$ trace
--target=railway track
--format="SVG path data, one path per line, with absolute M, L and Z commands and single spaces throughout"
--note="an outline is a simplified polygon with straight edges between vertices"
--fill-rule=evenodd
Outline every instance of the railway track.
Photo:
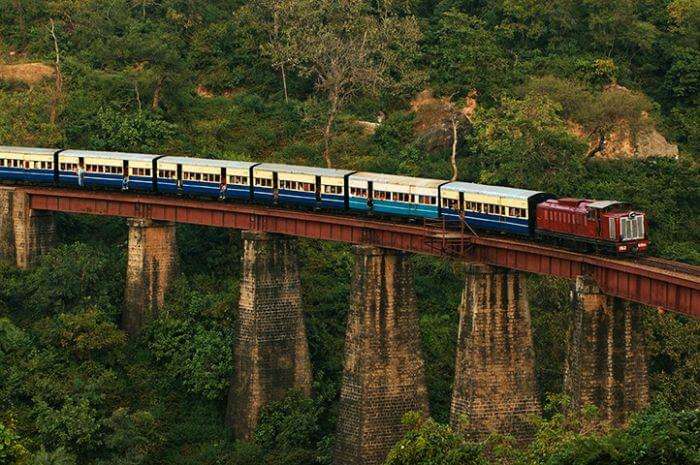
M 639 257 L 641 258 L 632 259 L 631 261 L 644 265 L 662 269 L 676 273 L 680 273 L 695 276 L 700 278 L 700 266 L 697 266 L 680 262 L 675 262 L 670 260 L 654 257 Z

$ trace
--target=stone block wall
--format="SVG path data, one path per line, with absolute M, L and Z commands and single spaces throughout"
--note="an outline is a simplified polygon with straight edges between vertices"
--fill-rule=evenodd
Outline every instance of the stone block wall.
M 354 250 L 356 259 L 345 345 L 345 364 L 342 382 L 335 455 L 335 465 L 373 465 L 382 463 L 390 449 L 400 438 L 404 431 L 400 420 L 407 411 L 417 411 L 428 415 L 428 399 L 420 346 L 420 336 L 412 271 L 408 257 L 404 253 L 367 246 L 355 246 Z
M 243 269 L 234 354 L 234 373 L 228 397 L 227 422 L 238 439 L 249 439 L 257 426 L 261 408 L 271 401 L 282 399 L 293 388 L 310 396 L 312 380 L 311 368 L 303 316 L 300 282 L 295 239 L 285 236 L 252 232 L 243 232 Z
M 146 324 L 154 319 L 164 304 L 167 290 L 178 271 L 178 257 L 174 224 L 143 219 L 127 219 L 129 226 L 125 302 L 125 306 L 122 316 L 122 328 L 131 336 L 137 336 Z
M 20 190 L 9 187 L 0 187 L 0 259 L 13 264 L 22 269 L 28 269 L 35 265 L 39 258 L 55 246 L 56 226 L 53 212 L 34 210 L 29 207 L 29 196 Z
M 468 265 L 465 287 L 459 311 L 460 315 L 454 386 L 451 408 L 451 424 L 456 429 L 462 430 L 474 439 L 482 439 L 492 432 L 510 434 L 522 441 L 529 439 L 534 431 L 526 420 L 527 415 L 541 413 L 535 377 L 533 345 L 530 314 L 527 298 L 525 276 L 517 271 L 483 265 Z
M 641 310 L 637 304 L 605 295 L 590 277 L 580 276 L 576 280 L 572 290 L 572 306 L 571 325 L 568 336 L 567 355 L 565 366 L 565 391 L 571 398 L 575 409 L 588 404 L 597 406 L 603 418 L 617 424 L 623 424 L 630 414 L 645 407 L 649 400 L 649 390 L 646 353 Z

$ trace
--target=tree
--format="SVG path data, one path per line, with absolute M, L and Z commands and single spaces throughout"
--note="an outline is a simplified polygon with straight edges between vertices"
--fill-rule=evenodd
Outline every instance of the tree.
M 439 17 L 437 23 L 427 37 L 429 44 L 430 71 L 432 79 L 440 93 L 449 95 L 454 94 L 462 98 L 474 90 L 489 100 L 495 99 L 499 92 L 512 77 L 513 70 L 512 61 L 507 55 L 505 50 L 497 43 L 495 35 L 487 27 L 483 20 L 465 13 L 450 9 Z
M 433 98 L 429 91 L 424 91 L 419 97 L 423 103 L 417 108 L 416 127 L 421 137 L 435 141 L 439 143 L 443 141 L 449 143 L 451 151 L 450 162 L 452 171 L 451 182 L 458 179 L 457 153 L 459 138 L 467 124 L 471 124 L 471 114 L 476 103 L 476 91 L 472 90 L 464 100 L 453 101 L 451 97 L 439 98 Z
M 585 144 L 569 133 L 567 126 L 557 112 L 562 108 L 554 102 L 544 97 L 530 95 L 523 99 L 504 98 L 498 108 L 478 110 L 474 118 L 474 133 L 470 137 L 470 145 L 473 149 L 473 156 L 479 169 L 479 182 L 490 184 L 537 189 L 560 194 L 564 194 L 575 191 L 583 173 L 583 164 L 585 152 Z
M 449 426 L 440 424 L 431 419 L 423 420 L 419 414 L 409 413 L 404 416 L 404 424 L 410 427 L 401 440 L 392 448 L 387 457 L 384 465 L 484 465 L 488 463 L 482 454 L 482 446 L 467 442 L 464 437 L 454 432 Z
M 259 423 L 254 433 L 253 442 L 259 446 L 266 458 L 266 462 L 271 465 L 309 465 L 314 463 L 317 456 L 317 443 L 319 439 L 319 428 L 318 424 L 320 411 L 314 401 L 297 391 L 290 391 L 283 400 L 270 403 L 262 410 Z
M 544 96 L 561 105 L 560 113 L 566 121 L 577 123 L 584 129 L 586 138 L 594 137 L 597 141 L 590 149 L 586 155 L 587 160 L 603 150 L 611 132 L 616 131 L 628 130 L 631 142 L 635 148 L 638 135 L 652 127 L 648 114 L 651 109 L 651 103 L 645 95 L 638 92 L 632 92 L 622 87 L 614 85 L 608 87 L 601 92 L 594 92 L 577 82 L 558 78 L 551 76 L 531 79 L 526 87 L 527 94 Z
M 410 15 L 400 15 L 389 1 L 379 2 L 375 8 L 365 0 L 283 0 L 275 4 L 276 14 L 285 17 L 285 24 L 279 32 L 281 45 L 275 47 L 277 62 L 293 63 L 296 69 L 302 76 L 314 78 L 316 90 L 325 97 L 328 107 L 323 133 L 324 147 L 323 156 L 327 166 L 332 167 L 330 148 L 333 126 L 339 112 L 355 97 L 361 94 L 375 97 L 386 91 L 398 91 L 416 82 L 416 75 L 409 66 L 418 56 L 418 43 L 420 32 L 416 19 Z
M 19 465 L 27 457 L 28 453 L 26 449 L 20 444 L 18 436 L 9 428 L 2 423 L 0 423 L 0 463 L 11 465 Z

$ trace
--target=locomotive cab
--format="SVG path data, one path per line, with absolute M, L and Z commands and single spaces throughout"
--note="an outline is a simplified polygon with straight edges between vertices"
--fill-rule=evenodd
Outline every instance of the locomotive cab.
M 594 202 L 588 206 L 590 211 L 597 213 L 599 219 L 598 224 L 601 230 L 600 237 L 607 237 L 610 241 L 615 242 L 616 252 L 621 254 L 632 253 L 645 252 L 648 246 L 646 214 L 635 210 L 627 203 L 609 201 L 611 202 Z M 606 204 L 602 206 L 596 205 L 601 203 Z

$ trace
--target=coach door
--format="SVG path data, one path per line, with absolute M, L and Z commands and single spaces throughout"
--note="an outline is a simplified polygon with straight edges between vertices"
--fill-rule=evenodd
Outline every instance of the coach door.
M 316 175 L 318 176 L 315 176 L 315 191 L 316 201 L 319 202 L 321 201 L 321 176 Z
M 122 190 L 126 190 L 128 189 L 129 179 L 129 164 L 128 160 L 123 160 L 123 173 Z
M 226 167 L 221 167 L 220 174 L 220 199 L 223 199 L 222 200 L 226 198 L 227 184 L 227 172 Z
M 278 173 L 273 171 L 272 176 L 272 180 L 273 198 L 275 203 L 278 203 L 279 199 L 279 188 Z
M 370 210 L 373 208 L 373 181 L 368 181 L 367 186 L 367 205 Z

